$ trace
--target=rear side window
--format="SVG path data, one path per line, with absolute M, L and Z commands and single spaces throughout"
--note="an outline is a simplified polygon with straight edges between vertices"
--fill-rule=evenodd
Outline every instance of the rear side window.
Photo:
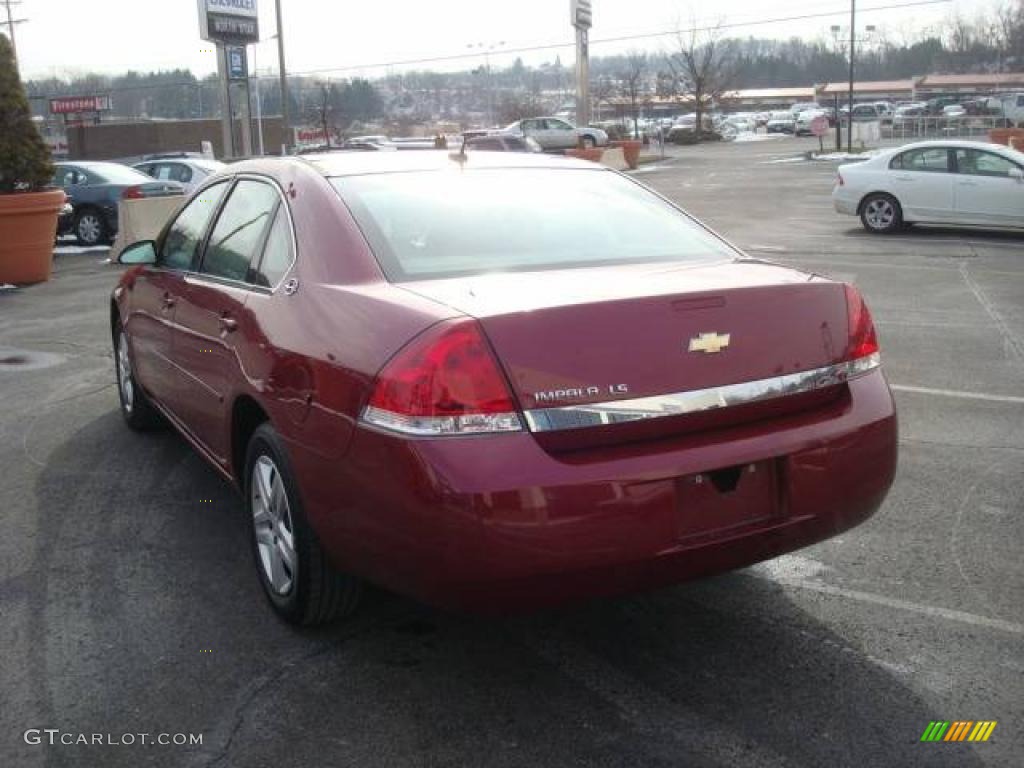
M 947 148 L 921 148 L 908 151 L 896 156 L 890 163 L 890 168 L 909 171 L 930 172 L 949 172 L 948 152 Z
M 238 182 L 224 205 L 211 234 L 199 272 L 213 276 L 236 281 L 246 281 L 249 276 L 250 265 L 255 261 L 279 199 L 275 189 L 266 183 L 245 179 Z
M 218 183 L 209 187 L 188 203 L 168 230 L 163 243 L 157 263 L 164 268 L 185 271 L 191 270 L 200 245 L 209 223 L 227 187 L 227 183 Z
M 608 170 L 514 168 L 395 173 L 336 178 L 331 180 L 353 213 L 390 281 L 401 281 L 500 271 L 523 271 L 651 261 L 688 263 L 736 258 L 735 251 L 678 210 L 634 182 Z
M 264 247 L 262 259 L 258 267 L 253 271 L 252 280 L 254 284 L 269 288 L 276 286 L 286 275 L 292 264 L 294 253 L 290 227 L 288 220 L 288 215 L 283 204 L 279 204 Z

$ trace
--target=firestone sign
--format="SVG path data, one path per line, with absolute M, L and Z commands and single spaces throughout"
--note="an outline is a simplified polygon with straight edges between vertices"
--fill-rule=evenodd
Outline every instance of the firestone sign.
M 100 96 L 78 97 L 64 97 L 51 99 L 49 104 L 51 114 L 71 114 L 85 112 L 92 112 L 109 111 L 111 107 L 111 100 L 109 94 Z
M 255 43 L 259 41 L 258 16 L 257 0 L 198 0 L 200 27 L 200 36 L 206 40 L 237 44 Z

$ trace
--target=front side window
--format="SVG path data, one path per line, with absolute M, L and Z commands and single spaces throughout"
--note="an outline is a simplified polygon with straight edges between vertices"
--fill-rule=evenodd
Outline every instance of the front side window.
M 166 234 L 157 263 L 161 267 L 174 270 L 187 271 L 192 269 L 200 245 L 209 223 L 227 187 L 227 183 L 218 183 L 209 187 L 191 201 L 180 213 Z
M 236 281 L 246 281 L 249 277 L 250 265 L 254 263 L 279 198 L 274 188 L 266 183 L 246 179 L 238 182 L 224 206 L 212 231 L 199 272 L 213 276 Z
M 908 151 L 896 156 L 891 162 L 890 167 L 894 169 L 900 169 L 906 171 L 931 172 L 949 172 L 948 150 L 944 148 L 923 148 Z
M 684 264 L 733 259 L 738 255 L 731 248 L 671 205 L 629 179 L 604 170 L 514 168 L 394 173 L 335 178 L 331 180 L 357 220 L 389 279 L 396 282 L 489 272 L 522 271 L 643 262 L 676 262 Z
M 1011 170 L 1018 167 L 1008 159 L 992 153 L 971 149 L 956 149 L 956 162 L 957 172 L 961 174 L 1000 177 L 1008 177 Z

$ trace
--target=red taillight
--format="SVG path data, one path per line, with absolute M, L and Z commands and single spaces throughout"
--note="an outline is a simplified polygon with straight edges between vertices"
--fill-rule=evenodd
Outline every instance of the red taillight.
M 121 197 L 126 200 L 133 199 L 143 199 L 145 196 L 140 186 L 132 186 L 123 190 Z
M 421 334 L 395 355 L 378 374 L 374 389 L 362 417 L 366 422 L 409 434 L 432 435 L 518 431 L 522 426 L 508 386 L 488 345 L 475 321 L 455 321 L 440 324 Z
M 872 318 L 870 313 L 859 291 L 852 285 L 846 284 L 845 289 L 847 308 L 849 339 L 845 359 L 851 361 L 877 354 L 880 350 Z

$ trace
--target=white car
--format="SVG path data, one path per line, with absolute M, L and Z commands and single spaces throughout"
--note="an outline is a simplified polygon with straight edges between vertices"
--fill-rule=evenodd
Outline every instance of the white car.
M 539 117 L 516 121 L 499 132 L 506 134 L 533 138 L 546 151 L 574 148 L 581 145 L 588 148 L 606 146 L 609 141 L 607 133 L 600 129 L 586 126 L 578 127 L 566 120 L 556 117 Z
M 812 134 L 812 124 L 816 118 L 823 117 L 827 119 L 827 115 L 823 110 L 817 109 L 808 109 L 800 112 L 796 118 L 794 131 L 797 136 Z
M 1002 145 L 968 141 L 925 141 L 887 150 L 862 162 L 840 166 L 832 195 L 835 208 L 838 213 L 859 216 L 868 232 L 889 233 L 913 223 L 1024 228 L 1024 154 Z
M 206 178 L 225 167 L 224 163 L 203 157 L 187 156 L 180 157 L 158 157 L 133 165 L 132 167 L 156 179 L 175 181 L 185 186 L 187 195 L 192 193 Z

